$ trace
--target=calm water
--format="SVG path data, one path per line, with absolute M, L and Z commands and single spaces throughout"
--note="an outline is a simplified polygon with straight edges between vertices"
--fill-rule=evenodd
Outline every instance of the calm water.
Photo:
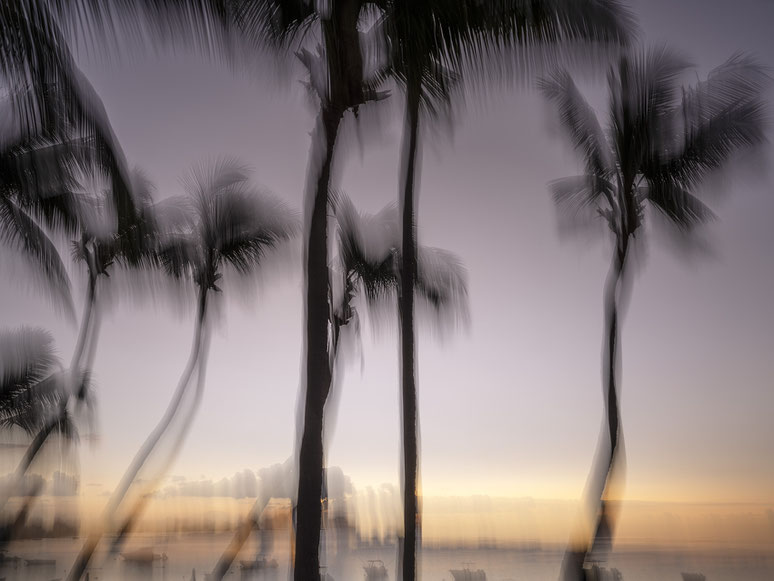
M 620 551 L 613 555 L 609 566 L 619 569 L 626 581 L 681 581 L 681 572 L 702 572 L 708 581 L 772 581 L 774 577 L 774 546 L 760 550 Z M 148 565 L 132 565 L 120 557 L 106 559 L 103 553 L 97 555 L 89 572 L 90 581 L 104 580 L 131 581 L 191 580 L 194 569 L 197 581 L 204 581 L 206 571 L 210 571 L 231 536 L 223 534 L 213 535 L 189 535 L 177 537 L 138 536 L 125 547 L 127 551 L 148 547 L 158 554 L 166 554 L 167 560 L 159 559 Z M 486 570 L 487 581 L 556 581 L 562 555 L 561 550 L 453 549 L 436 549 L 424 548 L 421 558 L 422 580 L 427 581 L 453 581 L 449 569 L 469 568 Z M 75 539 L 43 539 L 11 543 L 0 567 L 0 579 L 26 581 L 48 581 L 65 577 L 82 541 Z M 337 581 L 362 581 L 365 577 L 363 567 L 369 560 L 378 559 L 385 563 L 391 580 L 395 579 L 395 547 L 367 547 L 337 552 L 330 550 L 326 562 L 328 573 Z M 278 569 L 246 576 L 237 562 L 225 578 L 235 580 L 284 581 L 288 579 L 288 541 L 279 539 L 272 545 L 272 556 L 278 561 Z M 254 542 L 246 546 L 238 559 L 249 560 L 259 552 Z M 29 559 L 54 562 L 27 563 Z

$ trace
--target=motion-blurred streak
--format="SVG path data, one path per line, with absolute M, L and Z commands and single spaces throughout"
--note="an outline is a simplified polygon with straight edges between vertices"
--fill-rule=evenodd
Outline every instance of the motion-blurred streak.
M 294 235 L 297 230 L 295 215 L 280 202 L 258 193 L 249 184 L 245 168 L 233 160 L 222 159 L 213 163 L 196 166 L 182 181 L 189 196 L 164 204 L 164 216 L 158 218 L 158 244 L 154 253 L 147 257 L 148 262 L 165 270 L 170 276 L 186 279 L 196 287 L 198 295 L 191 352 L 175 392 L 162 418 L 134 457 L 105 508 L 103 530 L 98 530 L 87 539 L 69 573 L 69 580 L 78 580 L 83 575 L 103 533 L 107 531 L 119 531 L 121 540 L 130 529 L 151 490 L 140 491 L 138 499 L 126 506 L 127 494 L 151 458 L 161 456 L 158 467 L 150 467 L 146 481 L 157 483 L 177 454 L 197 410 L 203 390 L 211 314 L 209 300 L 211 292 L 219 292 L 224 266 L 229 265 L 242 275 L 262 264 L 261 260 L 266 252 Z M 193 393 L 190 387 L 194 372 L 199 374 Z
M 578 218 L 601 217 L 612 233 L 614 252 L 604 291 L 603 391 L 606 418 L 597 456 L 588 481 L 588 508 L 593 526 L 589 540 L 579 539 L 566 551 L 561 578 L 572 581 L 590 578 L 592 568 L 604 562 L 612 545 L 617 496 L 616 486 L 622 478 L 622 433 L 619 406 L 621 352 L 620 325 L 628 298 L 632 245 L 643 231 L 646 206 L 656 210 L 679 230 L 688 233 L 715 216 L 694 194 L 710 174 L 724 168 L 738 151 L 764 142 L 765 119 L 762 93 L 769 80 L 763 68 L 751 57 L 737 54 L 709 73 L 706 80 L 685 88 L 680 83 L 688 68 L 687 62 L 663 46 L 626 55 L 608 73 L 609 124 L 604 131 L 591 107 L 584 99 L 568 72 L 560 70 L 542 81 L 542 89 L 547 98 L 556 104 L 561 120 L 576 150 L 583 156 L 585 174 L 557 180 L 550 185 L 557 203 Z
M 362 285 L 369 303 L 375 305 L 389 297 L 397 301 L 399 318 L 401 312 L 403 285 L 405 278 L 401 248 L 399 241 L 398 217 L 394 206 L 389 206 L 375 216 L 360 216 L 348 199 L 343 197 L 337 201 L 336 213 L 339 224 L 339 250 L 344 273 L 341 294 L 342 298 L 340 307 L 334 314 L 333 322 L 348 322 L 354 315 L 351 303 L 357 284 Z M 444 321 L 467 323 L 468 315 L 466 273 L 459 259 L 451 253 L 435 248 L 419 247 L 416 251 L 416 272 L 411 290 L 413 306 L 415 294 L 426 301 L 436 315 L 434 322 L 440 327 Z M 415 430 L 403 424 L 403 452 L 418 470 L 418 431 L 414 420 Z M 406 505 L 415 517 L 411 526 L 419 528 L 419 473 L 404 472 L 404 477 L 408 478 L 414 501 Z M 399 545 L 399 559 L 405 563 L 403 546 Z M 408 557 L 413 572 L 415 558 L 413 554 Z M 406 436 L 411 441 L 406 445 Z M 337 339 L 338 331 L 332 336 Z M 402 396 L 401 401 L 407 403 Z
M 268 503 L 268 498 L 264 497 L 257 499 L 245 518 L 240 521 L 237 526 L 233 537 L 229 544 L 223 552 L 210 575 L 211 581 L 221 581 L 228 571 L 244 545 L 253 531 L 257 529 L 261 515 Z
M 193 393 L 186 394 L 185 399 L 180 401 L 177 407 L 179 413 L 167 427 L 169 435 L 169 442 L 156 442 L 158 455 L 162 457 L 159 468 L 147 479 L 140 480 L 135 476 L 134 486 L 139 489 L 135 494 L 138 500 L 126 502 L 130 505 L 121 513 L 115 515 L 119 523 L 115 537 L 111 544 L 108 557 L 118 554 L 126 538 L 130 534 L 148 501 L 157 489 L 166 473 L 166 469 L 171 465 L 179 452 L 189 431 L 203 395 L 211 335 L 205 321 L 202 330 L 196 368 L 196 386 Z M 162 444 L 166 444 L 167 451 Z

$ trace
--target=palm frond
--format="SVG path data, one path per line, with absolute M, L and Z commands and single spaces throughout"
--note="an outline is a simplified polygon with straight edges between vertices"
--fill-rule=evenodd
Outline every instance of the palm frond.
M 72 302 L 69 279 L 58 251 L 48 236 L 32 217 L 11 198 L 0 196 L 0 239 L 3 243 L 28 255 L 40 266 L 53 286 L 54 292 L 61 297 L 68 311 L 72 311 Z
M 288 209 L 285 204 L 264 194 L 260 194 L 254 191 L 229 190 L 220 194 L 215 202 L 218 208 L 217 234 L 215 248 L 222 260 L 234 267 L 239 273 L 246 274 L 252 268 L 258 266 L 265 252 L 283 241 L 288 240 L 299 232 L 299 221 L 296 215 Z
M 641 196 L 653 205 L 681 230 L 690 231 L 697 226 L 715 219 L 715 215 L 709 207 L 696 197 L 681 187 L 678 182 L 666 178 L 660 181 L 649 182 L 648 187 L 642 191 Z
M 64 381 L 62 372 L 57 371 L 59 361 L 55 354 L 51 333 L 38 328 L 23 327 L 12 331 L 4 331 L 0 333 L 0 426 L 5 427 L 17 426 L 32 434 L 41 428 L 45 420 L 57 406 L 63 394 Z
M 588 174 L 602 178 L 610 173 L 612 164 L 612 154 L 603 131 L 594 111 L 582 95 L 567 71 L 559 70 L 539 82 L 539 86 L 545 96 L 557 105 L 561 121 L 570 138 L 573 145 L 583 156 Z
M 464 2 L 466 26 L 449 32 L 446 51 L 452 68 L 471 72 L 480 76 L 483 70 L 485 75 L 530 82 L 536 77 L 554 68 L 577 63 L 592 64 L 605 59 L 608 54 L 628 45 L 636 38 L 638 31 L 633 13 L 618 0 L 543 0 L 536 2 L 529 0 L 503 0 L 495 2 L 480 2 L 469 0 Z
M 293 41 L 302 39 L 310 29 L 311 25 L 319 16 L 319 6 L 311 0 L 234 0 L 231 4 L 232 15 L 240 32 L 258 44 L 265 43 L 278 48 L 290 45 Z
M 93 140 L 99 166 L 107 177 L 113 181 L 112 189 L 120 226 L 131 224 L 133 209 L 129 178 L 122 152 L 114 135 L 102 103 L 94 90 L 75 64 L 60 25 L 56 8 L 50 1 L 24 0 L 12 0 L 3 3 L 2 34 L 3 41 L 0 45 L 0 72 L 12 87 L 12 101 L 21 124 L 23 138 L 38 138 L 64 140 L 77 137 Z
M 459 257 L 448 251 L 436 248 L 419 246 L 417 253 L 417 296 L 424 298 L 439 313 L 464 322 L 468 320 L 468 307 L 467 272 Z
M 679 55 L 664 45 L 622 55 L 616 66 L 611 68 L 608 77 L 608 86 L 610 94 L 610 125 L 611 141 L 614 145 L 618 164 L 624 181 L 630 185 L 636 175 L 658 149 L 662 148 L 661 139 L 664 133 L 664 124 L 671 116 L 671 111 L 679 97 L 679 79 L 689 67 L 689 63 Z
M 354 277 L 362 287 L 368 301 L 375 302 L 386 295 L 396 292 L 398 280 L 396 259 L 399 236 L 397 225 L 397 211 L 394 205 L 388 206 L 375 215 L 363 214 L 359 213 L 347 196 L 338 196 L 335 210 L 338 227 L 339 255 L 342 271 L 345 277 Z
M 557 179 L 548 184 L 557 205 L 568 209 L 572 213 L 577 214 L 591 206 L 595 206 L 601 204 L 600 196 L 605 197 L 612 196 L 615 190 L 612 184 L 607 180 L 593 175 L 580 175 Z
M 719 168 L 738 150 L 764 143 L 767 122 L 762 93 L 771 80 L 764 69 L 751 56 L 736 55 L 710 73 L 707 79 L 684 92 L 682 102 L 673 109 L 673 118 L 670 127 L 676 128 L 666 141 L 663 152 L 648 169 L 649 176 L 658 176 L 665 173 L 681 181 L 684 187 L 690 188 L 698 184 L 711 172 Z

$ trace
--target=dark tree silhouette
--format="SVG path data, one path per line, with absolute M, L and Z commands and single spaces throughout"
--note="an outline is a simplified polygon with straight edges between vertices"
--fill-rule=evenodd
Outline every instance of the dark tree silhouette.
M 363 216 L 357 212 L 349 199 L 339 194 L 332 196 L 331 204 L 334 208 L 337 226 L 338 257 L 332 270 L 332 283 L 330 287 L 331 323 L 331 333 L 329 347 L 332 397 L 326 402 L 329 410 L 337 387 L 341 380 L 340 355 L 343 342 L 350 348 L 360 340 L 360 322 L 355 303 L 364 290 L 375 298 L 376 288 L 395 285 L 394 256 L 397 237 L 395 210 L 391 206 L 375 216 Z M 227 574 L 242 547 L 258 524 L 262 513 L 270 499 L 267 493 L 261 493 L 246 516 L 238 526 L 231 541 L 220 557 L 211 574 L 214 581 L 219 581 Z M 323 493 L 320 501 L 324 503 L 328 500 Z
M 7 99 L 1 104 L 12 112 L 12 122 L 0 128 L 0 238 L 22 250 L 42 266 L 47 275 L 61 290 L 68 290 L 68 282 L 62 265 L 53 245 L 34 218 L 43 218 L 47 227 L 62 228 L 72 223 L 65 216 L 70 198 L 58 179 L 73 163 L 84 163 L 84 157 L 111 182 L 111 190 L 119 221 L 119 231 L 130 226 L 133 216 L 130 178 L 120 147 L 115 138 L 100 99 L 75 64 L 60 24 L 59 12 L 47 0 L 8 0 L 0 8 L 0 74 Z
M 65 397 L 64 390 L 65 375 L 55 354 L 53 340 L 49 332 L 36 328 L 22 327 L 11 331 L 7 330 L 0 332 L 0 429 L 20 428 L 33 438 L 46 426 L 56 420 L 50 429 L 67 438 L 73 438 L 76 432 L 69 416 L 60 414 L 60 402 Z M 12 538 L 18 527 L 22 525 L 32 503 L 39 492 L 40 485 L 29 487 L 23 491 L 21 487 L 26 470 L 32 461 L 29 448 L 24 455 L 8 486 L 7 495 L 4 491 L 0 510 L 4 507 L 9 497 L 21 493 L 26 494 L 27 498 L 15 517 L 0 523 L 0 550 Z
M 402 581 L 412 581 L 416 576 L 416 552 L 421 518 L 417 496 L 419 467 L 417 427 L 418 423 L 414 320 L 414 291 L 417 281 L 416 216 L 421 149 L 420 123 L 422 118 L 433 120 L 446 108 L 464 70 L 487 68 L 492 60 L 508 69 L 518 69 L 508 74 L 527 75 L 534 71 L 519 71 L 528 63 L 539 60 L 533 52 L 556 57 L 567 43 L 573 41 L 625 44 L 633 29 L 631 17 L 616 0 L 589 1 L 557 0 L 530 2 L 519 0 L 486 3 L 464 0 L 389 0 L 385 6 L 384 27 L 390 49 L 390 66 L 395 77 L 405 90 L 405 118 L 399 196 L 402 238 L 402 256 L 399 299 L 400 329 L 403 474 L 404 536 L 400 541 L 400 565 Z
M 377 303 L 391 295 L 396 302 L 401 337 L 405 339 L 406 317 L 402 308 L 405 304 L 405 275 L 402 269 L 406 263 L 403 257 L 398 215 L 394 207 L 388 207 L 375 217 L 358 215 L 350 204 L 343 204 L 337 213 L 341 225 L 340 250 L 343 257 L 342 263 L 347 265 L 343 297 L 348 297 L 358 283 L 362 285 L 367 299 L 372 303 Z M 413 354 L 415 294 L 424 300 L 434 313 L 445 319 L 467 320 L 467 284 L 464 269 L 458 258 L 452 254 L 436 248 L 415 247 L 415 268 L 411 290 L 411 348 Z M 415 421 L 404 431 L 404 458 L 418 458 L 418 439 Z M 353 316 L 349 299 L 342 301 L 339 318 L 346 321 Z M 407 550 L 401 553 L 402 561 L 415 562 L 415 552 Z M 412 487 L 414 502 L 407 505 L 415 509 L 418 522 L 419 508 L 416 490 Z M 408 408 L 416 414 L 415 399 L 413 405 L 409 402 Z M 412 474 L 404 472 L 404 478 L 411 482 Z M 404 415 L 408 404 L 403 397 Z M 417 474 L 413 472 L 415 485 Z
M 33 154 L 24 161 L 24 173 L 28 173 L 37 185 L 46 184 L 39 191 L 52 191 L 57 193 L 45 199 L 34 209 L 50 221 L 62 223 L 64 229 L 78 235 L 72 246 L 72 259 L 86 264 L 87 278 L 85 302 L 70 365 L 43 380 L 38 388 L 50 393 L 55 389 L 57 399 L 55 412 L 48 413 L 40 422 L 26 451 L 16 469 L 14 479 L 18 485 L 51 435 L 58 432 L 74 437 L 73 415 L 85 408 L 91 408 L 91 373 L 99 331 L 99 312 L 97 306 L 97 288 L 99 278 L 107 278 L 110 266 L 117 260 L 128 264 L 136 262 L 142 251 L 135 246 L 141 238 L 138 233 L 147 231 L 143 215 L 123 222 L 126 226 L 123 230 L 110 232 L 111 222 L 118 225 L 121 221 L 110 201 L 110 190 L 97 193 L 81 191 L 79 179 L 89 181 L 83 172 L 94 171 L 94 165 L 81 165 L 94 160 L 94 151 L 89 142 L 50 145 L 44 153 L 40 149 L 20 155 Z M 145 185 L 138 174 L 133 192 L 145 192 Z M 6 504 L 6 498 L 0 502 L 0 509 Z M 63 163 L 68 158 L 73 164 Z M 130 207 L 141 207 L 133 202 Z
M 208 298 L 211 292 L 221 292 L 220 281 L 227 266 L 244 275 L 260 265 L 266 252 L 293 235 L 296 229 L 294 216 L 282 203 L 258 194 L 249 185 L 245 169 L 233 161 L 222 160 L 211 165 L 195 167 L 182 182 L 189 196 L 183 199 L 172 199 L 156 206 L 159 243 L 155 253 L 149 260 L 162 267 L 173 277 L 189 280 L 197 287 L 197 302 L 193 341 L 189 358 L 179 382 L 165 413 L 134 458 L 111 497 L 105 510 L 105 525 L 108 530 L 116 530 L 121 538 L 130 530 L 144 504 L 144 500 L 163 474 L 163 469 L 147 478 L 151 483 L 133 504 L 125 506 L 124 501 L 131 486 L 136 482 L 138 475 L 165 438 L 169 441 L 169 448 L 162 460 L 164 467 L 173 460 L 182 444 L 196 412 L 204 389 L 205 368 L 209 342 L 208 323 Z M 83 575 L 102 534 L 99 530 L 88 538 L 69 573 L 68 579 L 77 580 Z M 194 373 L 198 374 L 194 392 L 190 387 Z M 116 518 L 121 508 L 122 520 Z
M 0 428 L 7 429 L 18 427 L 31 436 L 35 435 L 57 408 L 61 395 L 62 369 L 59 361 L 55 354 L 53 340 L 49 332 L 42 329 L 24 327 L 11 331 L 5 330 L 0 333 Z
M 603 561 L 612 541 L 615 524 L 611 488 L 622 460 L 620 451 L 621 425 L 619 405 L 621 345 L 620 330 L 632 243 L 644 224 L 647 206 L 654 209 L 680 230 L 687 233 L 714 216 L 708 207 L 694 195 L 710 173 L 724 167 L 738 150 L 761 143 L 764 138 L 764 119 L 761 92 L 768 77 L 752 58 L 738 54 L 710 73 L 706 80 L 688 88 L 679 84 L 689 65 L 664 47 L 624 55 L 608 74 L 609 105 L 608 126 L 604 129 L 566 71 L 558 71 L 542 82 L 543 93 L 556 104 L 561 121 L 584 164 L 584 174 L 558 180 L 550 185 L 557 203 L 577 216 L 586 216 L 591 209 L 606 222 L 613 236 L 614 252 L 604 291 L 603 389 L 606 420 L 599 452 L 589 480 L 594 524 L 593 540 L 587 545 L 569 549 L 564 558 L 562 577 L 568 580 L 585 579 L 593 563 Z
M 326 215 L 332 163 L 339 128 L 346 111 L 354 111 L 370 100 L 384 97 L 375 90 L 383 75 L 377 68 L 367 75 L 363 55 L 375 52 L 374 35 L 360 31 L 363 8 L 372 3 L 365 0 L 336 0 L 323 4 L 302 0 L 118 0 L 107 4 L 98 0 L 82 0 L 77 3 L 89 17 L 77 12 L 66 21 L 77 30 L 84 20 L 103 40 L 110 40 L 116 23 L 124 23 L 123 33 L 143 39 L 148 33 L 161 43 L 179 43 L 200 48 L 211 54 L 239 60 L 235 47 L 262 50 L 268 47 L 279 50 L 294 49 L 310 72 L 310 87 L 319 99 L 320 107 L 308 163 L 306 214 L 305 273 L 306 277 L 305 390 L 304 428 L 299 448 L 299 485 L 296 515 L 295 579 L 307 581 L 319 578 L 319 549 L 323 463 L 322 442 L 324 408 L 330 386 L 329 355 L 327 341 L 329 325 L 327 245 L 328 239 Z M 303 46 L 307 38 L 319 45 Z

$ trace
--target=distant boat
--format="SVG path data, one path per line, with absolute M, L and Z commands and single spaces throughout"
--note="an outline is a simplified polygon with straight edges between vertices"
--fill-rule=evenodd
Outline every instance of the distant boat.
M 454 581 L 487 581 L 486 573 L 480 569 L 473 571 L 466 567 L 466 568 L 459 570 L 450 570 Z
M 41 566 L 56 567 L 56 559 L 25 559 L 26 566 Z
M 10 556 L 6 555 L 4 551 L 0 553 L 0 566 L 4 566 L 7 564 L 11 564 L 15 567 L 19 565 L 19 563 L 24 560 L 17 556 Z M 2 581 L 2 578 L 0 578 L 0 581 Z
M 270 559 L 260 556 L 251 561 L 240 560 L 240 568 L 245 571 L 253 571 L 269 569 L 278 569 L 278 562 L 274 559 Z
M 386 581 L 388 578 L 387 570 L 382 560 L 369 560 L 367 566 L 364 566 L 365 574 L 365 581 Z
M 167 561 L 167 555 L 164 553 L 158 554 L 153 552 L 153 548 L 142 548 L 137 550 L 123 553 L 121 553 L 121 557 L 128 563 L 137 564 L 150 564 L 157 560 L 163 561 Z

